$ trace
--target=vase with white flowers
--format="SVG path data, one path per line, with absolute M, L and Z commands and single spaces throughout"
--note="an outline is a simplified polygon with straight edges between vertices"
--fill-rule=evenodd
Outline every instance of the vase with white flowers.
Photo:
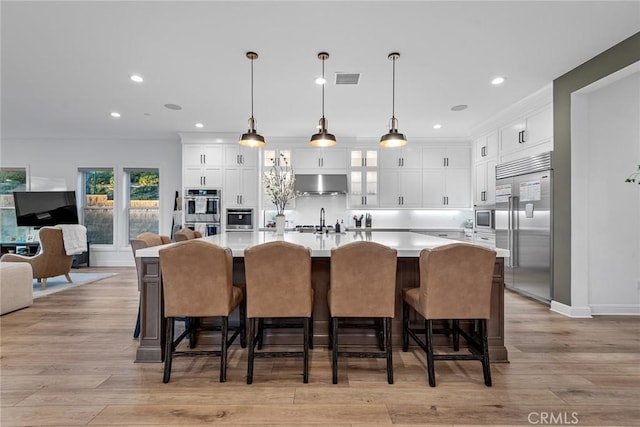
M 264 174 L 264 182 L 265 190 L 270 200 L 276 206 L 276 234 L 284 234 L 285 216 L 284 212 L 287 204 L 297 196 L 294 186 L 295 182 L 295 176 L 292 168 L 289 164 L 287 158 L 281 153 L 279 162 L 275 162 L 271 169 Z

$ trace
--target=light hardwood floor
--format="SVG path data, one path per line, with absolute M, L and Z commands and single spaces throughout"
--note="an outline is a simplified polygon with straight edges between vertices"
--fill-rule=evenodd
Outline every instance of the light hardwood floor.
M 640 319 L 631 317 L 600 317 L 592 319 L 569 319 L 551 312 L 548 308 L 509 292 L 505 293 L 506 340 L 511 364 L 492 364 L 493 388 L 484 387 L 479 362 L 441 362 L 436 364 L 437 388 L 427 386 L 423 355 L 417 348 L 406 353 L 394 351 L 395 384 L 387 385 L 383 361 L 340 359 L 339 385 L 331 385 L 330 357 L 326 348 L 313 349 L 309 385 L 301 382 L 301 360 L 257 359 L 253 386 L 246 385 L 246 351 L 234 346 L 230 353 L 227 383 L 218 383 L 218 360 L 185 357 L 175 360 L 170 384 L 162 384 L 162 364 L 133 363 L 137 341 L 132 338 L 138 298 L 134 268 L 109 269 L 91 268 L 83 271 L 114 271 L 117 276 L 35 300 L 34 306 L 1 317 L 0 423 L 1 427 L 35 425 L 60 426 L 169 425 L 329 425 L 333 426 L 420 425 L 543 425 L 556 424 L 609 426 L 640 425 Z

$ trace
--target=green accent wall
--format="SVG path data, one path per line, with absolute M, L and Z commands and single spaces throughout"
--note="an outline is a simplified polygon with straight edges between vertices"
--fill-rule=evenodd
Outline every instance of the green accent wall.
M 553 155 L 554 175 L 553 198 L 554 209 L 553 216 L 553 260 L 554 264 L 553 281 L 553 291 L 552 300 L 571 306 L 571 144 L 571 94 L 576 91 L 595 82 L 640 60 L 640 32 L 639 32 L 554 80 L 553 87 L 554 151 Z

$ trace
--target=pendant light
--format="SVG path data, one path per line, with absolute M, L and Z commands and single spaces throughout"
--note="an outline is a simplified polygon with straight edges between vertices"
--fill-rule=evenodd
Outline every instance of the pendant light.
M 327 121 L 324 115 L 324 89 L 325 83 L 324 74 L 324 61 L 329 58 L 329 54 L 325 52 L 319 52 L 318 57 L 322 62 L 322 116 L 319 122 L 319 132 L 313 135 L 310 140 L 310 145 L 318 147 L 328 147 L 332 146 L 336 144 L 336 140 L 335 136 L 327 131 Z
M 395 63 L 396 59 L 400 57 L 400 53 L 394 52 L 388 55 L 388 59 L 393 60 L 392 89 L 392 110 L 391 127 L 388 133 L 382 136 L 379 143 L 383 147 L 399 147 L 404 145 L 408 142 L 405 136 L 397 131 L 397 120 L 395 117 Z
M 239 142 L 240 145 L 251 147 L 264 147 L 266 144 L 263 136 L 262 136 L 256 132 L 255 127 L 256 121 L 253 116 L 253 61 L 258 58 L 258 54 L 254 52 L 247 52 L 246 56 L 251 62 L 251 116 L 248 121 L 249 127 L 248 132 L 241 135 Z

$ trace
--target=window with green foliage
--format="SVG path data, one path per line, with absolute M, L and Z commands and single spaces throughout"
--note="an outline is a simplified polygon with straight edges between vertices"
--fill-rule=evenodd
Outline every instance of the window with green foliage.
M 113 169 L 99 169 L 97 170 L 82 170 L 84 200 L 83 201 L 83 214 L 84 224 L 87 229 L 87 237 L 91 244 L 113 244 L 114 238 L 114 174 Z
M 26 178 L 26 168 L 0 168 L 0 241 L 5 242 L 25 242 L 29 231 L 28 227 L 17 227 L 13 194 L 14 191 L 27 191 Z
M 128 223 L 129 239 L 133 239 L 142 232 L 151 232 L 159 234 L 159 171 L 156 169 L 127 169 L 125 171 L 129 185 L 128 200 Z

